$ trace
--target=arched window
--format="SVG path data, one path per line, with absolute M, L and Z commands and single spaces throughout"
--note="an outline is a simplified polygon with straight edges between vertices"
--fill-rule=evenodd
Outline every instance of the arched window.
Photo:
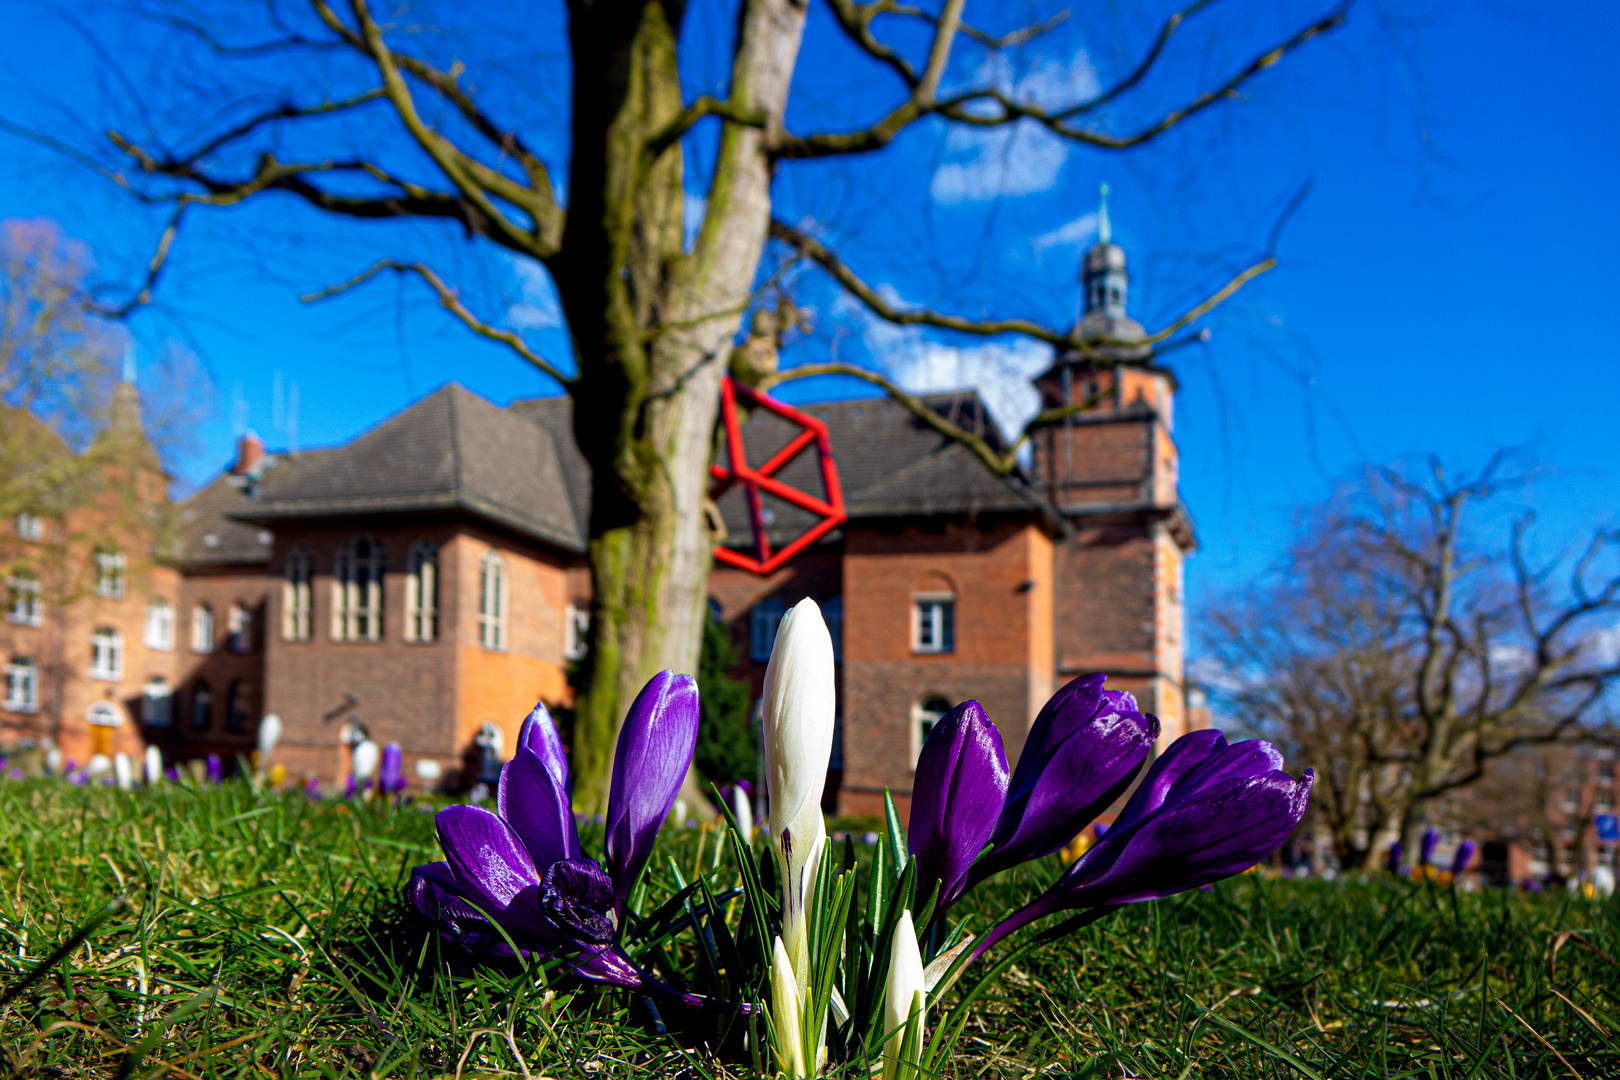
M 125 595 L 125 577 L 126 561 L 123 553 L 113 549 L 100 549 L 93 555 L 95 576 L 94 591 L 104 597 L 118 599 Z
M 438 627 L 438 545 L 424 539 L 414 542 L 409 553 L 406 592 L 406 641 L 431 642 L 436 640 Z
M 205 682 L 199 681 L 195 686 L 192 693 L 191 707 L 191 728 L 196 731 L 206 731 L 210 728 L 211 722 L 212 696 L 210 686 Z
M 92 633 L 90 677 L 111 681 L 119 681 L 123 674 L 124 644 L 122 634 L 114 628 L 100 627 Z
M 332 628 L 332 639 L 342 641 L 379 641 L 382 637 L 383 601 L 383 550 L 375 540 L 368 536 L 349 537 L 338 549 L 334 578 Z
M 143 720 L 147 726 L 157 728 L 166 728 L 172 725 L 173 697 L 169 684 L 162 677 L 152 677 L 147 680 L 143 688 Z
M 25 569 L 14 570 L 9 582 L 10 590 L 8 618 L 12 622 L 32 626 L 41 626 L 43 621 L 43 609 L 41 601 L 39 580 L 33 572 Z
M 494 650 L 504 650 L 507 645 L 507 589 L 504 560 L 498 551 L 490 551 L 485 554 L 481 562 L 479 614 L 479 638 L 481 646 Z
M 250 652 L 252 647 L 251 634 L 251 614 L 244 604 L 237 602 L 232 605 L 228 617 L 228 627 L 227 648 L 231 653 L 245 654 Z
M 763 599 L 754 605 L 751 614 L 751 658 L 757 662 L 764 662 L 769 660 L 778 628 L 786 610 L 784 601 L 775 595 Z
M 175 643 L 175 612 L 174 605 L 166 599 L 159 598 L 151 601 L 147 607 L 144 636 L 145 645 L 149 648 L 165 651 L 173 650 Z
M 18 712 L 36 712 L 39 707 L 39 678 L 37 664 L 31 658 L 18 656 L 12 658 L 6 669 L 6 698 L 4 706 L 7 710 Z
M 228 684 L 226 726 L 229 732 L 241 732 L 246 730 L 249 712 L 248 689 L 243 680 L 237 679 Z
M 191 646 L 193 652 L 206 654 L 213 652 L 215 628 L 213 612 L 208 604 L 202 603 L 195 606 L 193 610 L 191 633 Z
M 915 763 L 933 728 L 952 707 L 946 698 L 936 695 L 925 698 L 914 706 L 912 712 L 912 762 Z
M 954 595 L 950 593 L 936 592 L 913 594 L 913 650 L 918 653 L 949 653 L 954 651 Z
M 282 619 L 284 640 L 305 641 L 310 640 L 312 627 L 311 594 L 312 560 L 310 549 L 299 543 L 289 550 L 286 560 L 283 590 Z

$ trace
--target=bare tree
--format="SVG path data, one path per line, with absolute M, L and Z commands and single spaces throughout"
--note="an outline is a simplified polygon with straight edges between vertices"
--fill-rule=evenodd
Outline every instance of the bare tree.
M 1199 0 L 1169 14 L 1149 40 L 1119 49 L 1136 57 L 1100 92 L 1050 108 L 1023 99 L 983 74 L 983 56 L 1039 38 L 1068 17 L 1062 10 L 1001 33 L 965 21 L 965 0 L 919 4 L 825 0 L 845 46 L 891 84 L 888 103 L 868 102 L 872 122 L 846 130 L 792 131 L 785 116 L 790 85 L 812 95 L 843 76 L 797 69 L 809 0 L 740 0 L 728 41 L 684 39 L 688 10 L 681 0 L 565 4 L 567 63 L 548 73 L 567 86 L 565 111 L 481 91 L 496 80 L 439 47 L 431 17 L 416 8 L 376 11 L 368 0 L 266 0 L 260 20 L 160 0 L 145 7 L 171 70 L 210 71 L 218 88 L 238 69 L 255 90 L 240 99 L 179 102 L 146 115 L 147 133 L 109 132 L 114 153 L 87 146 L 64 147 L 145 202 L 173 208 L 142 281 L 108 311 L 126 313 L 149 301 L 189 213 L 282 195 L 338 222 L 415 220 L 462 232 L 468 240 L 542 265 L 554 282 L 573 347 L 569 358 L 543 357 L 518 331 L 477 314 L 458 287 L 424 257 L 386 258 L 316 295 L 330 296 L 389 272 L 416 276 L 457 320 L 558 381 L 573 398 L 576 440 L 593 473 L 588 545 L 593 585 L 592 638 L 576 715 L 574 762 L 578 800 L 588 808 L 604 799 L 610 755 L 623 706 L 655 670 L 696 666 L 714 534 L 703 511 L 721 378 L 742 317 L 755 302 L 763 253 L 774 241 L 785 260 L 809 260 L 882 320 L 980 336 L 1020 334 L 1069 350 L 1086 348 L 1073 331 L 1019 319 L 978 319 L 890 304 L 808 226 L 773 219 L 773 181 L 793 163 L 872 155 L 923 121 L 981 129 L 1034 124 L 1071 143 L 1114 152 L 1142 146 L 1231 99 L 1287 54 L 1344 21 L 1343 2 L 1254 47 L 1251 57 L 1133 126 L 1115 129 L 1109 118 L 1164 69 L 1173 37 L 1215 4 Z M 868 370 L 819 364 L 784 376 L 838 372 L 875 381 L 1005 475 L 1015 464 Z M 695 50 L 727 50 L 729 73 L 716 93 L 683 92 L 682 73 Z M 1269 252 L 1150 340 L 1161 342 L 1276 262 Z M 682 237 L 687 173 L 698 150 L 705 165 L 702 219 L 689 248 Z M 551 125 L 509 119 L 530 112 L 555 117 Z M 1063 419 L 1062 410 L 1037 416 L 1034 427 Z M 35 130 L 33 138 L 61 147 L 58 137 Z M 985 5 L 991 21 L 1008 13 Z
M 1313 800 L 1347 865 L 1362 866 L 1383 829 L 1394 824 L 1411 852 L 1445 798 L 1480 781 L 1496 762 L 1527 748 L 1607 737 L 1614 689 L 1620 677 L 1620 533 L 1600 529 L 1574 556 L 1535 564 L 1526 549 L 1529 514 L 1507 527 L 1506 543 L 1493 547 L 1481 542 L 1485 528 L 1476 523 L 1515 482 L 1501 479 L 1499 458 L 1475 475 L 1454 480 L 1434 461 L 1425 477 L 1379 467 L 1307 516 L 1300 538 L 1267 583 L 1219 609 L 1213 620 L 1227 706 L 1277 737 L 1321 778 Z

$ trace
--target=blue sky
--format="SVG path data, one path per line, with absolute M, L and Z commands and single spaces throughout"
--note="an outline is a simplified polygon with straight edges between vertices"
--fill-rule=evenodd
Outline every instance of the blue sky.
M 1620 524 L 1617 347 L 1608 316 L 1620 287 L 1620 219 L 1613 208 L 1620 108 L 1612 58 L 1620 44 L 1620 13 L 1610 5 L 1436 3 L 1417 9 L 1357 5 L 1344 30 L 1301 51 L 1228 102 L 1146 150 L 1116 156 L 1078 149 L 1026 128 L 973 135 L 925 124 L 878 158 L 785 169 L 776 189 L 778 214 L 816 226 L 866 278 L 900 300 L 970 313 L 1023 314 L 1063 326 L 1075 316 L 1079 251 L 1093 238 L 1096 184 L 1112 185 L 1115 234 L 1133 261 L 1132 311 L 1153 330 L 1190 304 L 1261 249 L 1279 208 L 1308 180 L 1314 187 L 1281 241 L 1282 265 L 1210 318 L 1211 342 L 1175 353 L 1184 489 L 1202 544 L 1188 571 L 1193 610 L 1274 563 L 1297 511 L 1358 465 L 1435 454 L 1462 468 L 1512 446 L 1541 477 L 1521 498 L 1537 512 L 1549 552 L 1598 524 Z M 212 414 L 181 463 L 184 481 L 198 483 L 221 468 L 242 425 L 281 445 L 294 436 L 305 447 L 344 441 L 450 378 L 498 401 L 549 391 L 543 379 L 503 351 L 473 340 L 417 287 L 387 281 L 321 306 L 301 304 L 298 294 L 346 277 L 386 250 L 424 250 L 492 316 L 524 329 L 551 356 L 566 350 L 542 273 L 432 229 L 337 227 L 280 200 L 195 220 L 182 237 L 157 307 L 132 322 L 144 365 L 175 341 L 194 351 L 214 382 Z M 1018 414 L 1022 381 L 1046 359 L 1039 349 L 1013 339 L 984 342 L 902 332 L 876 324 L 810 274 L 795 280 L 816 324 L 791 355 L 796 362 L 838 356 L 885 364 L 919 388 L 977 382 L 1006 417 Z M 0 54 L 0 115 L 72 136 L 130 115 L 119 84 L 164 60 L 105 62 L 53 8 L 13 4 Z M 134 275 L 161 224 L 84 171 L 11 136 L 0 136 L 0 217 L 53 218 L 92 246 L 109 280 Z M 993 80 L 1035 100 L 1058 102 L 1118 73 L 1163 13 L 1150 6 L 1078 25 L 997 59 L 962 50 L 951 80 Z M 1323 7 L 1285 3 L 1235 7 L 1191 28 L 1171 75 L 1105 119 L 1126 126 L 1190 87 L 1247 59 L 1286 24 Z M 808 128 L 857 119 L 892 101 L 893 81 L 842 50 L 823 8 L 815 6 L 789 119 Z M 554 155 L 556 85 L 514 76 L 492 93 Z M 688 82 L 694 90 L 718 85 L 726 14 L 716 5 L 694 4 Z M 544 13 L 519 28 L 527 64 L 544 55 L 559 27 Z M 105 16 L 102 38 L 139 45 L 143 31 Z M 801 400 L 848 390 L 806 383 L 786 393 Z M 700 175 L 707 145 L 700 135 L 689 158 Z M 516 44 L 496 59 L 519 72 Z M 701 184 L 692 180 L 691 209 L 701 210 Z M 972 5 L 998 13 L 1036 5 Z

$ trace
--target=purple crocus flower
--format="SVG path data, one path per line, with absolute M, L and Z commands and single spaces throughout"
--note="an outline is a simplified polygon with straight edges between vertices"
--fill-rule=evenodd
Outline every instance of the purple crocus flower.
M 1298 781 L 1283 770 L 1283 757 L 1268 743 L 1258 740 L 1229 744 L 1219 731 L 1203 730 L 1183 735 L 1160 756 L 1108 832 L 1043 895 L 1000 924 L 975 949 L 975 956 L 1030 921 L 1059 910 L 1106 907 L 1166 897 L 1242 872 L 1276 848 L 1297 826 L 1305 811 L 1314 774 L 1308 769 Z
M 1387 867 L 1390 873 L 1400 875 L 1404 854 L 1403 845 L 1399 839 L 1392 843 L 1387 855 Z
M 26 774 L 21 767 L 14 766 L 9 769 L 9 778 L 15 781 L 26 780 Z
M 942 911 L 955 901 L 966 887 L 970 867 L 989 840 L 1000 816 L 1008 785 L 1008 766 L 1001 736 L 978 702 L 968 700 L 946 714 L 932 729 L 917 762 L 909 819 L 908 850 L 918 863 L 917 895 L 921 901 L 936 893 L 937 909 Z
M 389 742 L 383 747 L 377 782 L 379 792 L 386 795 L 402 792 L 408 784 L 403 773 L 403 757 L 401 745 L 396 742 Z
M 221 760 L 217 753 L 209 753 L 205 759 L 206 767 L 206 777 L 208 782 L 218 786 L 223 780 L 223 768 Z
M 638 969 L 617 943 L 628 897 L 650 855 L 658 828 L 669 814 L 695 750 L 699 713 L 697 687 L 692 677 L 664 671 L 654 677 L 633 702 L 618 739 L 608 806 L 605 868 L 582 854 L 570 802 L 570 779 L 559 736 L 543 706 L 537 706 L 521 729 L 515 756 L 502 768 L 494 811 L 459 804 L 438 812 L 435 821 L 446 861 L 416 867 L 406 891 L 407 899 L 449 939 L 475 952 L 510 955 L 492 919 L 522 951 L 545 955 L 564 951 L 575 956 L 574 972 L 587 979 L 644 990 L 668 991 Z M 689 1005 L 700 999 L 682 996 Z
M 1476 849 L 1476 843 L 1470 839 L 1464 839 L 1458 846 L 1454 855 L 1451 870 L 1454 880 L 1466 871 L 1474 856 Z
M 1058 850 L 1126 790 L 1143 764 L 1159 733 L 1158 718 L 1140 712 L 1131 693 L 1104 690 L 1105 674 L 1091 674 L 1074 679 L 1049 700 L 1035 720 L 1010 779 L 1006 801 L 991 839 L 994 849 L 973 867 L 970 884 L 1000 871 Z
M 1433 857 L 1440 839 L 1439 829 L 1431 826 L 1424 831 L 1421 840 L 1419 865 L 1428 867 L 1433 861 Z
M 164 769 L 164 776 L 167 781 L 171 783 L 178 783 L 181 775 L 178 766 L 170 765 Z
M 344 788 L 342 798 L 350 800 L 356 798 L 359 792 L 357 779 L 352 772 L 345 776 Z
M 318 779 L 314 777 L 310 777 L 307 781 L 304 790 L 305 797 L 312 801 L 320 801 L 322 797 L 321 787 Z

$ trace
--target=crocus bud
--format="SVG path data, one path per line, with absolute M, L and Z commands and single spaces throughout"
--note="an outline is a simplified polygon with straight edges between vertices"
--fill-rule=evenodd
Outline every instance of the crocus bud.
M 1476 843 L 1470 839 L 1464 839 L 1458 846 L 1454 855 L 1451 870 L 1454 880 L 1468 869 L 1476 850 Z
M 885 991 L 883 1028 L 886 1038 L 882 1053 L 883 1067 L 882 1080 L 895 1080 L 900 1065 L 906 1025 L 915 1009 L 919 1031 L 925 1022 L 926 1002 L 926 978 L 920 950 L 910 910 L 901 912 L 891 946 L 890 963 Z M 915 1067 L 920 1061 L 920 1054 L 908 1063 Z M 921 1042 L 920 1038 L 916 1048 L 920 1052 Z
M 1614 894 L 1616 887 L 1616 879 L 1613 870 L 1605 865 L 1599 865 L 1592 871 L 1591 882 L 1593 896 L 1598 899 L 1607 899 Z
M 391 741 L 382 749 L 378 781 L 379 790 L 385 794 L 391 794 L 404 789 L 406 785 L 403 773 L 403 762 L 402 749 L 399 743 Z
M 772 1006 L 772 1022 L 775 1034 L 775 1045 L 779 1071 L 789 1080 L 798 1080 L 806 1075 L 801 1034 L 800 1000 L 797 978 L 782 939 L 779 935 L 774 939 L 771 978 Z
M 161 750 L 156 745 L 148 745 L 144 753 L 143 768 L 145 782 L 148 787 L 156 786 L 163 778 L 163 766 Z
M 988 841 L 1001 812 L 1008 785 L 1008 766 L 1000 735 L 977 701 L 967 701 L 950 711 L 934 726 L 920 754 L 915 772 L 908 830 L 908 851 L 918 860 L 917 895 L 921 902 L 936 894 L 937 910 L 944 911 L 965 889 L 969 868 Z
M 206 777 L 209 783 L 217 785 L 223 782 L 223 767 L 221 759 L 217 753 L 211 753 L 206 756 L 205 763 Z
M 747 790 L 739 784 L 734 786 L 732 790 L 732 808 L 738 829 L 745 841 L 751 842 L 754 829 L 754 819 L 752 806 Z
M 127 791 L 134 788 L 134 775 L 131 759 L 124 752 L 118 752 L 113 759 L 113 771 L 116 785 L 119 789 Z
M 1051 853 L 1066 844 L 1131 784 L 1159 734 L 1157 718 L 1140 712 L 1131 694 L 1104 690 L 1105 675 L 1097 674 L 1079 677 L 1060 690 L 1043 708 L 1032 726 L 1008 785 L 1006 802 L 991 838 L 995 849 L 975 867 L 972 880 L 976 881 L 1018 864 Z
M 379 761 L 380 751 L 376 744 L 367 738 L 355 746 L 352 753 L 352 771 L 358 787 L 363 787 L 376 770 Z
M 106 755 L 98 753 L 92 756 L 87 764 L 86 770 L 90 776 L 97 776 L 109 772 L 112 767 L 111 759 Z
M 1390 873 L 1400 875 L 1404 854 L 1403 846 L 1400 840 L 1395 840 L 1387 852 L 1387 867 Z
M 1424 832 L 1421 839 L 1419 865 L 1428 867 L 1433 861 L 1433 857 L 1439 842 L 1440 836 L 1438 829 L 1434 827 L 1429 827 Z
M 606 819 L 606 865 L 613 882 L 615 906 L 621 921 L 632 889 L 651 854 L 658 830 L 668 817 L 693 759 L 700 716 L 699 696 L 694 678 L 666 670 L 654 676 L 636 697 L 621 728 L 614 758 Z
M 261 763 L 271 755 L 277 746 L 282 735 L 283 726 L 281 719 L 278 714 L 271 713 L 263 717 L 258 727 L 256 741 Z
M 798 979 L 800 996 L 807 992 L 809 973 L 806 904 L 812 893 L 826 835 L 820 807 L 831 750 L 835 722 L 834 665 L 831 639 L 816 602 L 805 598 L 782 618 L 764 679 L 762 704 L 765 764 L 769 798 L 770 841 L 777 858 L 783 893 L 782 916 L 784 941 Z
M 47 771 L 52 774 L 56 774 L 62 771 L 63 756 L 60 749 L 53 747 L 45 754 L 45 760 Z

